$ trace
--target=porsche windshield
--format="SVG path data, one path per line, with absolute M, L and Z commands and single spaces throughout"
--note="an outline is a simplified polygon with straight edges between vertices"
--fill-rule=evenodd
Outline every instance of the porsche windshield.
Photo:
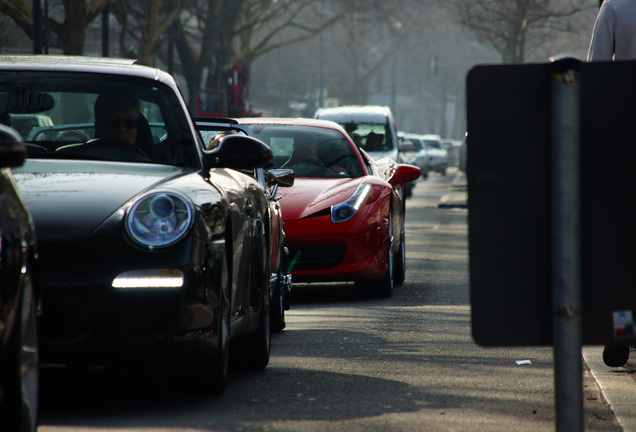
M 24 138 L 30 158 L 67 159 L 85 159 L 150 163 L 157 163 L 197 168 L 198 163 L 196 142 L 181 103 L 171 88 L 155 81 L 123 76 L 71 73 L 48 72 L 5 72 L 0 77 L 0 122 L 9 125 L 18 131 Z

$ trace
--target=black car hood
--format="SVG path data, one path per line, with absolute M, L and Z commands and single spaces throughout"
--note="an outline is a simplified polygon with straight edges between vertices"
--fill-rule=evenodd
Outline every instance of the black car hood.
M 76 241 L 87 237 L 108 218 L 130 200 L 147 189 L 183 173 L 183 168 L 163 165 L 60 160 L 28 160 L 23 166 L 12 170 L 18 186 L 31 212 L 36 229 L 38 242 L 67 241 Z

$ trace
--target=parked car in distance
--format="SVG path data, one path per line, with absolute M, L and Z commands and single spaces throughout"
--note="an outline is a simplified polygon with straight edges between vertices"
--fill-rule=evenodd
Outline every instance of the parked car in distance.
M 442 148 L 447 149 L 447 166 L 452 167 L 456 166 L 458 162 L 458 157 L 460 142 L 449 138 L 443 138 L 441 141 Z
M 430 165 L 426 156 L 427 152 L 425 146 L 422 135 L 413 133 L 399 132 L 398 136 L 402 142 L 401 146 L 405 146 L 408 143 L 412 146 L 407 150 L 402 151 L 404 162 L 410 164 L 418 166 L 421 171 L 421 178 L 427 179 L 429 174 Z M 418 162 L 418 157 L 420 158 Z
M 50 117 L 56 130 L 26 143 L 30 158 L 12 172 L 34 219 L 42 274 L 42 311 L 39 330 L 41 362 L 79 366 L 128 364 L 147 368 L 156 365 L 167 373 L 185 374 L 185 387 L 213 394 L 222 393 L 228 378 L 230 344 L 238 362 L 250 369 L 263 370 L 269 362 L 271 342 L 269 291 L 271 271 L 267 234 L 270 204 L 261 184 L 247 172 L 271 163 L 272 153 L 267 145 L 251 137 L 230 134 L 220 139 L 217 148 L 207 151 L 173 77 L 158 69 L 139 65 L 133 60 L 89 57 L 0 55 L 0 111 L 40 114 Z M 68 124 L 84 133 L 65 134 Z
M 250 128 L 250 134 L 268 144 L 273 152 L 272 164 L 274 168 L 295 170 L 294 186 L 280 190 L 282 212 L 289 251 L 289 269 L 295 282 L 354 281 L 359 291 L 384 296 L 391 296 L 394 284 L 401 285 L 405 277 L 405 202 L 401 189 L 404 183 L 418 179 L 421 172 L 417 167 L 398 163 L 387 157 L 375 160 L 358 147 L 342 127 L 334 122 L 314 119 L 256 118 L 235 119 L 241 124 Z
M 424 134 L 421 137 L 423 143 L 424 149 L 420 151 L 416 158 L 416 165 L 419 167 L 425 166 L 428 172 L 436 172 L 442 175 L 446 175 L 448 166 L 448 154 L 446 149 L 442 145 L 441 139 L 439 135 L 431 134 Z
M 292 187 L 294 180 L 293 170 L 266 170 L 261 167 L 250 170 L 244 170 L 243 172 L 253 177 L 261 186 L 269 201 L 269 210 L 267 232 L 270 262 L 270 320 L 272 332 L 280 332 L 286 327 L 285 316 L 285 310 L 290 310 L 290 299 L 292 287 L 292 276 L 287 272 L 288 262 L 288 250 L 285 244 L 285 235 L 280 203 L 281 197 L 278 193 L 278 187 Z M 201 118 L 196 120 L 197 127 L 208 150 L 214 149 L 221 137 L 231 134 L 248 135 L 250 129 L 233 120 L 221 118 L 215 119 L 207 119 Z
M 16 130 L 0 124 L 0 305 L 0 424 L 3 431 L 33 431 L 37 429 L 39 387 L 39 348 L 37 330 L 37 319 L 40 281 L 34 228 L 29 211 L 15 183 L 10 169 L 23 164 L 27 154 L 20 135 Z
M 345 129 L 356 145 L 373 158 L 378 159 L 387 157 L 399 163 L 410 163 L 404 157 L 400 149 L 400 140 L 398 136 L 398 128 L 391 110 L 388 106 L 366 105 L 361 106 L 354 105 L 329 108 L 319 108 L 313 118 L 333 121 L 339 124 Z M 404 184 L 404 193 L 406 197 L 411 197 L 416 181 Z

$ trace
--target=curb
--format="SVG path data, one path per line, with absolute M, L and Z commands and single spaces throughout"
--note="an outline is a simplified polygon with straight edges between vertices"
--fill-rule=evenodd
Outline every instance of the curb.
M 623 430 L 627 432 L 636 432 L 636 380 L 632 374 L 625 367 L 613 368 L 606 366 L 603 361 L 602 356 L 603 347 L 592 346 L 582 348 L 583 358 L 600 389 L 603 396 L 610 406 Z
M 441 197 L 437 207 L 444 208 L 467 208 L 467 192 L 456 192 L 454 193 L 446 194 Z

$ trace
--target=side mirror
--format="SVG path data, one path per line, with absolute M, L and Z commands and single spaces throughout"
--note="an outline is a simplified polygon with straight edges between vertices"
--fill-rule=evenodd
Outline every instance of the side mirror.
M 266 176 L 266 180 L 268 185 L 277 185 L 281 187 L 293 187 L 295 179 L 294 171 L 290 169 L 272 169 L 267 171 Z
M 23 165 L 27 155 L 26 145 L 23 142 L 21 135 L 14 129 L 0 123 L 0 167 L 15 167 Z
M 389 183 L 393 186 L 410 182 L 417 180 L 420 176 L 421 172 L 420 168 L 412 165 L 404 164 L 396 164 L 393 174 L 389 179 Z
M 267 144 L 255 138 L 243 135 L 231 134 L 222 137 L 219 141 L 219 145 L 213 150 L 205 152 L 204 156 L 207 169 L 214 167 L 224 167 L 236 169 L 251 169 L 260 168 L 270 164 L 273 157 L 272 151 Z

